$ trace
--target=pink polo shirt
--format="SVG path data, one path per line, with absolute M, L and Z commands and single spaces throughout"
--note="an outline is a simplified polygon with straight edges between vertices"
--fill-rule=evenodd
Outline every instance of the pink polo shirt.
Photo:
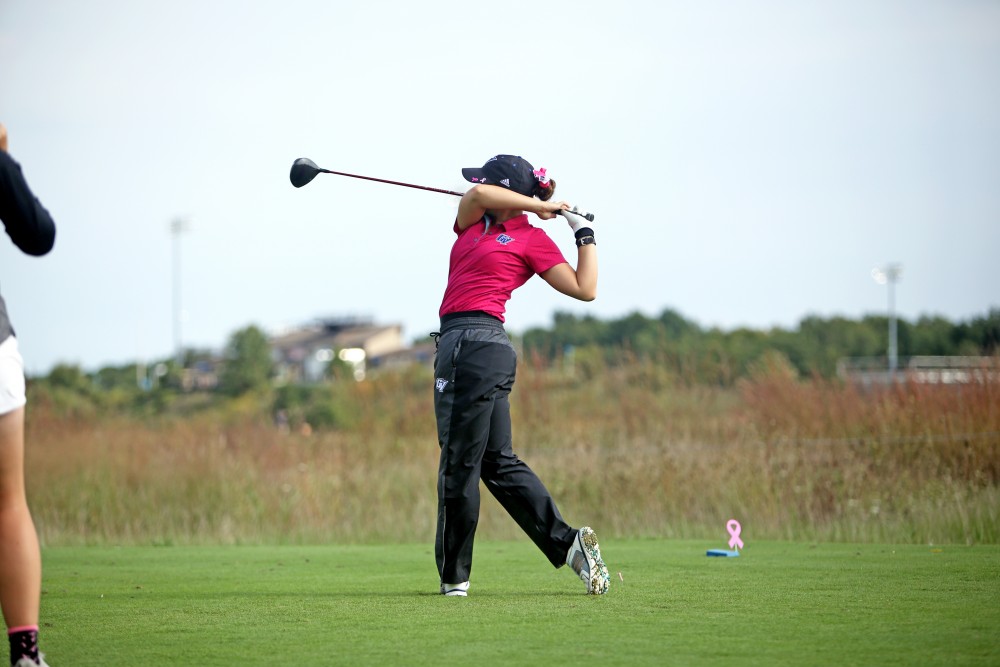
M 528 215 L 524 214 L 501 223 L 493 223 L 484 236 L 485 222 L 478 222 L 461 231 L 455 226 L 458 237 L 451 251 L 448 283 L 439 312 L 440 316 L 455 312 L 472 311 L 483 311 L 504 321 L 505 306 L 513 291 L 534 275 L 542 273 L 567 260 L 545 231 L 528 223 Z

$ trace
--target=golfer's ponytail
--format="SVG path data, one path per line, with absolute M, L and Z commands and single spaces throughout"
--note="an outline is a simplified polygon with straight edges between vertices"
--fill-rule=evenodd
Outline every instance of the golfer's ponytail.
M 537 183 L 533 194 L 541 200 L 544 201 L 548 201 L 553 196 L 556 184 L 555 179 L 547 179 L 545 183 L 539 182 Z
M 533 170 L 533 174 L 535 181 L 535 185 L 532 191 L 532 196 L 537 197 L 543 201 L 548 201 L 553 195 L 555 187 L 555 181 L 549 178 L 545 168 Z

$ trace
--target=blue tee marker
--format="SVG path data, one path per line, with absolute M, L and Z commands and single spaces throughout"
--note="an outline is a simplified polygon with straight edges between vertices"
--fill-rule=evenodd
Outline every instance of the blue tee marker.
M 737 550 L 711 549 L 706 552 L 706 556 L 715 557 L 736 557 L 740 556 L 740 552 Z

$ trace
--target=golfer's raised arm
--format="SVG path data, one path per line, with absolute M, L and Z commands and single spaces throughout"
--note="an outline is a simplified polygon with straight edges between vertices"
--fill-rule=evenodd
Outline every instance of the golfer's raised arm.
M 534 197 L 529 197 L 513 191 L 497 186 L 480 184 L 474 186 L 464 194 L 459 205 L 457 224 L 460 230 L 468 227 L 481 220 L 487 210 L 505 210 L 531 212 L 543 219 L 548 219 L 554 216 L 556 211 L 567 209 L 569 204 L 561 202 L 542 201 Z
M 582 301 L 593 301 L 597 294 L 598 266 L 596 245 L 593 228 L 589 227 L 587 219 L 568 210 L 562 212 L 575 236 L 578 249 L 578 258 L 576 270 L 567 263 L 561 263 L 540 274 L 543 279 L 559 292 Z

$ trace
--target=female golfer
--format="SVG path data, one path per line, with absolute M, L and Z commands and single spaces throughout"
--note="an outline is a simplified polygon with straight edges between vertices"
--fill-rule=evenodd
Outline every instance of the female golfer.
M 463 169 L 464 179 L 476 184 L 462 196 L 453 229 L 458 236 L 451 251 L 449 277 L 440 311 L 441 329 L 434 334 L 438 344 L 435 365 L 435 408 L 441 453 L 438 480 L 438 515 L 435 552 L 443 595 L 466 597 L 471 573 L 473 544 L 480 508 L 479 479 L 557 568 L 568 563 L 587 585 L 587 593 L 602 594 L 608 590 L 609 578 L 594 531 L 587 527 L 574 529 L 565 522 L 545 486 L 512 449 L 509 396 L 515 378 L 516 354 L 503 328 L 505 305 L 513 292 L 536 273 L 561 293 L 588 302 L 596 297 L 597 257 L 593 231 L 582 217 L 569 213 L 566 202 L 550 202 L 556 183 L 519 156 L 496 155 L 481 168 Z M 576 235 L 577 265 L 574 270 L 545 231 L 528 223 L 528 211 L 547 221 L 563 211 Z
M 23 364 L 13 329 L 8 318 L 4 301 L 0 296 L 0 605 L 8 631 L 12 664 L 16 667 L 45 666 L 45 662 L 38 650 L 38 630 L 41 578 L 41 563 L 38 539 L 26 499 L 23 467 L 24 455 L 24 407 L 26 402 Z M 9 236 L 16 246 L 29 255 L 44 255 L 53 247 L 55 233 L 52 218 L 32 193 L 24 179 L 19 165 L 7 154 L 7 130 L 0 123 L 0 217 Z

